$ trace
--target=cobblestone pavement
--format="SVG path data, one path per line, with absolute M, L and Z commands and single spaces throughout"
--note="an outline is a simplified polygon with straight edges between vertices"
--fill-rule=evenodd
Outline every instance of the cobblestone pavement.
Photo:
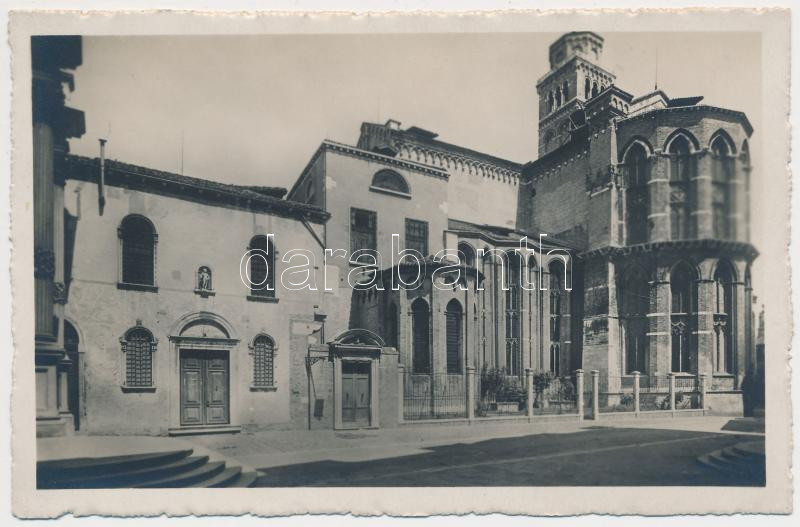
M 263 432 L 230 436 L 208 436 L 195 439 L 197 443 L 261 470 L 260 486 L 370 486 L 533 485 L 752 485 L 760 483 L 741 477 L 734 478 L 704 469 L 696 463 L 697 456 L 743 441 L 763 439 L 763 423 L 755 419 L 706 418 L 610 423 L 594 422 L 529 425 L 415 428 L 343 432 L 325 431 Z

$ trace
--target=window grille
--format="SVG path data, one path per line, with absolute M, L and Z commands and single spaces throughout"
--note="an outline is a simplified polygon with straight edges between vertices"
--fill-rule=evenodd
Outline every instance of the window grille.
M 410 219 L 406 219 L 405 223 L 406 249 L 416 250 L 417 251 L 424 256 L 428 256 L 428 223 L 423 221 L 414 220 Z
M 156 348 L 156 344 L 150 332 L 144 328 L 134 328 L 127 333 L 122 343 L 122 349 L 125 359 L 126 376 L 125 379 L 125 386 L 130 387 L 149 387 L 153 386 L 153 354 Z
M 253 345 L 253 386 L 258 387 L 270 387 L 274 386 L 274 355 L 275 348 L 273 340 L 270 337 L 262 335 L 255 339 Z
M 351 243 L 351 255 L 355 255 L 356 259 L 360 253 L 366 252 L 374 255 L 377 251 L 377 213 L 373 211 L 351 208 L 351 227 L 350 231 Z

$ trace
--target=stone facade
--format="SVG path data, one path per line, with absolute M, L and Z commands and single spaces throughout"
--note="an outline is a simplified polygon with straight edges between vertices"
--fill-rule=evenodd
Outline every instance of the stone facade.
M 576 369 L 598 370 L 604 387 L 629 384 L 631 376 L 708 375 L 712 410 L 740 414 L 742 388 L 755 371 L 749 266 L 757 253 L 749 243 L 750 125 L 743 113 L 699 104 L 701 97 L 671 99 L 658 90 L 637 98 L 616 86 L 615 76 L 600 65 L 603 38 L 589 31 L 567 34 L 550 47 L 551 70 L 537 84 L 540 108 L 538 159 L 524 165 L 444 142 L 433 132 L 394 121 L 363 124 L 356 146 L 324 140 L 285 197 L 282 189 L 221 184 L 119 163 L 62 155 L 63 205 L 79 226 L 69 248 L 72 255 L 65 315 L 79 340 L 78 413 L 82 431 L 93 433 L 162 433 L 247 428 L 339 428 L 395 426 L 402 415 L 402 387 L 412 375 L 466 378 L 469 372 L 495 367 L 523 381 L 526 370 L 570 377 Z M 280 256 L 297 249 L 312 257 L 309 273 L 315 287 L 294 291 L 277 284 L 273 295 L 256 294 L 241 280 L 243 255 L 260 235 L 273 237 L 274 277 L 290 266 Z M 124 221 L 130 217 L 146 218 L 156 233 L 154 279 L 148 287 L 128 287 L 122 274 Z M 126 343 L 133 328 L 152 335 L 152 384 L 127 387 Z M 186 395 L 197 350 L 209 401 L 202 415 L 220 418 L 199 428 L 192 422 Z M 268 336 L 272 384 L 254 385 L 265 344 L 257 338 Z M 228 405 L 215 410 L 213 374 L 227 374 Z M 105 177 L 104 206 L 98 209 L 100 174 Z

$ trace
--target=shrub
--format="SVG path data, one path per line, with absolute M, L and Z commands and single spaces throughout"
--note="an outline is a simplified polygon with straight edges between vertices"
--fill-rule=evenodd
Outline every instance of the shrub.
M 635 401 L 634 395 L 626 393 L 626 394 L 621 395 L 619 403 L 622 406 L 626 407 L 630 407 L 634 405 Z

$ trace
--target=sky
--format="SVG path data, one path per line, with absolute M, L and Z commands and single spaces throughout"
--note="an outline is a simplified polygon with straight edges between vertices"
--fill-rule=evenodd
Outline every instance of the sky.
M 68 95 L 68 105 L 86 112 L 86 135 L 70 142 L 72 153 L 98 156 L 98 137 L 108 138 L 107 153 L 111 159 L 223 182 L 290 187 L 324 138 L 355 145 L 362 121 L 383 123 L 390 118 L 439 133 L 439 139 L 519 162 L 536 159 L 538 108 L 535 82 L 549 70 L 547 47 L 561 35 L 556 33 L 463 33 L 459 34 L 407 34 L 84 37 L 83 64 L 75 71 L 75 91 Z M 760 148 L 759 133 L 762 112 L 760 35 L 756 33 L 604 32 L 605 44 L 601 64 L 617 75 L 617 85 L 637 96 L 653 90 L 655 83 L 671 97 L 704 95 L 703 103 L 746 112 L 755 130 L 751 143 L 756 179 Z M 762 197 L 755 184 L 752 208 L 754 240 L 764 227 L 758 223 Z

